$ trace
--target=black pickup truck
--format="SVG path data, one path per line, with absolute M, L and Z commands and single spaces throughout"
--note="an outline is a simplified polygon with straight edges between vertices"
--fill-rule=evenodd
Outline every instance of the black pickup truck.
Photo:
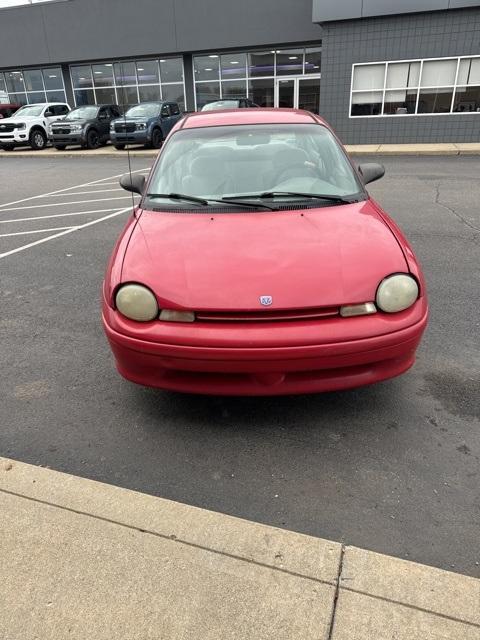
M 57 150 L 63 150 L 68 146 L 78 145 L 88 149 L 94 149 L 107 143 L 110 138 L 110 122 L 121 115 L 121 111 L 117 104 L 102 104 L 100 105 L 86 105 L 75 108 L 63 119 L 51 124 L 49 137 L 52 144 Z

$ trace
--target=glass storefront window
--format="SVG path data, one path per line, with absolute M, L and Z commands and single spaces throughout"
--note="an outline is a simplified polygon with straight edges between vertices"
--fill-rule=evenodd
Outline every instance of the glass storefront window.
M 383 113 L 390 115 L 402 115 L 410 113 L 415 113 L 418 90 L 416 89 L 402 89 L 400 90 L 387 90 L 385 93 L 384 109 Z
M 44 87 L 42 75 L 41 70 L 37 69 L 33 70 L 24 70 L 23 75 L 25 86 L 26 91 L 43 91 Z
M 23 92 L 25 89 L 23 77 L 22 73 L 19 71 L 15 71 L 11 72 L 6 72 L 5 77 L 8 92 L 13 93 Z
M 181 111 L 185 110 L 184 88 L 182 84 L 178 83 L 176 84 L 170 84 L 162 85 L 162 99 L 165 101 L 177 102 Z
M 196 56 L 194 59 L 194 72 L 195 80 L 217 80 L 219 77 L 219 55 L 210 55 L 208 56 Z
M 93 86 L 92 73 L 91 68 L 88 64 L 84 66 L 74 66 L 70 67 L 71 76 L 72 82 L 74 88 L 80 88 L 91 87 Z
M 388 64 L 386 83 L 386 89 L 397 88 L 418 87 L 419 83 L 420 69 L 420 62 L 406 63 L 400 63 Z
M 160 74 L 162 85 L 163 83 L 182 82 L 183 80 L 183 63 L 181 58 L 172 58 L 168 59 L 160 59 Z
M 124 106 L 129 105 L 134 105 L 139 102 L 138 97 L 138 92 L 137 87 L 126 87 L 122 86 L 117 88 L 117 104 Z M 97 92 L 97 101 L 98 99 L 98 90 Z
M 84 89 L 80 90 L 76 90 L 74 93 L 76 106 L 79 106 L 91 104 L 95 104 L 95 98 L 94 91 L 90 89 Z
M 94 83 L 95 87 L 106 87 L 114 85 L 113 74 L 113 64 L 98 64 L 92 66 L 93 78 Z
M 480 112 L 480 85 L 478 86 L 471 86 L 457 87 L 454 100 L 453 111 L 457 113 Z
M 249 77 L 269 76 L 273 76 L 275 71 L 275 51 L 252 52 L 248 53 L 248 67 Z
M 248 84 L 249 92 L 249 98 L 261 107 L 273 107 L 275 103 L 274 80 L 273 78 L 266 78 L 264 79 L 256 79 L 250 80 Z
M 222 97 L 225 98 L 235 99 L 244 98 L 247 96 L 247 86 L 246 79 L 242 81 L 226 81 L 222 82 Z
M 381 64 L 361 65 L 354 68 L 353 85 L 353 90 L 383 90 L 384 85 L 385 65 L 384 63 Z
M 27 97 L 25 93 L 9 93 L 9 97 L 12 103 L 17 104 L 24 105 L 28 104 Z
M 95 93 L 96 97 L 96 104 L 117 104 L 117 99 L 115 89 L 112 87 L 108 88 L 96 89 Z
M 143 60 L 137 62 L 137 75 L 139 84 L 159 84 L 159 77 L 158 60 Z
M 39 92 L 33 92 L 28 94 L 28 100 L 29 104 L 33 104 L 46 102 L 46 96 L 45 92 Z
M 234 78 L 246 78 L 246 59 L 247 57 L 245 53 L 239 53 L 237 54 L 231 54 L 221 55 L 221 76 L 223 80 L 226 80 Z
M 354 93 L 352 97 L 352 104 L 351 115 L 379 115 L 382 110 L 382 91 L 374 92 L 363 92 Z
M 56 68 L 43 69 L 43 79 L 46 91 L 57 90 L 61 90 L 63 95 L 63 84 L 62 71 L 60 67 Z
M 136 66 L 134 62 L 121 62 L 119 63 L 115 63 L 114 67 L 115 79 L 116 85 L 137 85 Z
M 450 113 L 453 92 L 453 88 L 439 88 L 437 89 L 421 89 L 418 104 L 418 113 Z
M 284 50 L 277 50 L 276 55 L 276 76 L 291 75 L 303 75 L 303 61 L 304 49 L 286 49 Z
M 197 110 L 201 110 L 202 107 L 209 102 L 212 102 L 220 99 L 221 96 L 220 91 L 220 82 L 211 82 L 207 83 L 196 83 L 196 98 Z
M 457 59 L 448 59 L 444 60 L 424 61 L 421 77 L 421 87 L 436 87 L 454 85 L 457 66 Z
M 319 114 L 320 90 L 320 79 L 307 78 L 309 79 L 300 79 L 299 84 L 298 109 L 304 109 L 313 113 Z
M 56 102 L 66 102 L 64 90 L 61 91 L 47 91 L 46 93 L 46 97 L 47 101 Z
M 322 50 L 321 47 L 313 47 L 305 49 L 305 74 L 314 73 L 318 74 L 321 70 L 321 54 Z
M 464 59 L 460 61 L 457 82 L 458 85 L 475 85 L 480 84 L 480 57 L 476 58 Z
M 138 102 L 143 102 L 160 101 L 161 98 L 160 93 L 160 88 L 157 84 L 152 86 L 139 86 L 138 91 L 139 97 Z
M 5 80 L 3 74 L 4 73 L 0 73 L 0 91 L 6 92 L 7 89 L 6 88 Z

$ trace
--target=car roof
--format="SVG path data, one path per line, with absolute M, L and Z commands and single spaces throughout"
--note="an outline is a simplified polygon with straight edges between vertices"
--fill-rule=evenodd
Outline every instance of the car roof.
M 44 102 L 42 103 L 34 103 L 22 105 L 20 106 L 41 106 L 43 107 L 53 105 L 64 105 L 68 106 L 69 105 L 65 102 Z
M 241 109 L 203 111 L 192 114 L 187 114 L 183 120 L 183 124 L 181 128 L 196 128 L 227 125 L 282 124 L 322 124 L 327 127 L 327 123 L 317 116 L 309 112 L 303 110 L 268 108 L 259 108 L 251 110 Z

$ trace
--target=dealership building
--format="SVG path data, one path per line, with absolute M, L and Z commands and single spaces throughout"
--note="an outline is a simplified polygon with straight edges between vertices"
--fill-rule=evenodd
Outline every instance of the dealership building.
M 152 100 L 178 101 L 184 111 L 195 111 L 212 100 L 247 96 L 260 106 L 304 108 L 324 116 L 346 143 L 480 142 L 480 1 L 466 0 L 216 0 L 0 0 L 0 90 L 11 102 L 24 104 L 48 101 L 67 101 L 72 105 L 112 102 L 124 106 Z

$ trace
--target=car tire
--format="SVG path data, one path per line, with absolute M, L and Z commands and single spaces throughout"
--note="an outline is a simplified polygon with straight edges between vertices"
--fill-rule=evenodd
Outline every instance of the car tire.
M 56 150 L 62 151 L 66 149 L 66 145 L 54 145 Z
M 152 134 L 151 145 L 152 148 L 159 149 L 162 147 L 163 143 L 163 135 L 161 130 L 157 128 L 153 130 Z
M 15 147 L 13 146 L 15 145 L 10 145 L 6 144 L 8 145 L 3 145 L 0 149 L 6 151 L 13 151 Z
M 90 129 L 87 134 L 86 139 L 86 145 L 85 145 L 87 149 L 96 149 L 100 146 L 101 142 L 98 132 L 94 129 Z
M 115 144 L 114 146 L 116 150 L 124 150 L 126 145 L 124 144 Z
M 30 134 L 29 139 L 29 144 L 33 150 L 41 150 L 45 148 L 47 144 L 47 136 L 45 132 L 41 129 L 38 128 L 33 130 Z

